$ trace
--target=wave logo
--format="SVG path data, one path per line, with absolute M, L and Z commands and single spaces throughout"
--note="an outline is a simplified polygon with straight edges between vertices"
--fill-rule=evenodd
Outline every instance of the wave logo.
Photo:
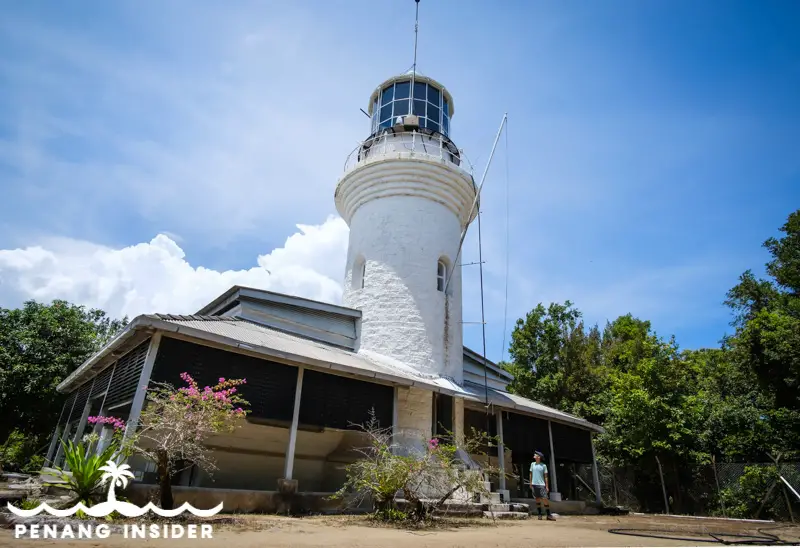
M 100 468 L 104 473 L 100 481 L 101 485 L 110 479 L 107 501 L 87 508 L 81 501 L 69 509 L 55 509 L 44 503 L 30 510 L 22 510 L 7 502 L 8 509 L 14 514 L 21 517 L 33 517 L 44 511 L 53 516 L 60 517 L 69 517 L 81 511 L 92 517 L 105 517 L 116 511 L 126 517 L 139 517 L 151 511 L 156 514 L 163 517 L 173 517 L 181 514 L 186 511 L 198 517 L 212 517 L 222 510 L 222 503 L 209 510 L 198 510 L 187 502 L 175 509 L 169 510 L 162 509 L 156 506 L 151 502 L 142 507 L 123 501 L 117 501 L 114 489 L 118 486 L 123 488 L 127 486 L 129 478 L 135 478 L 127 464 L 118 465 L 112 460 L 108 460 L 105 466 Z

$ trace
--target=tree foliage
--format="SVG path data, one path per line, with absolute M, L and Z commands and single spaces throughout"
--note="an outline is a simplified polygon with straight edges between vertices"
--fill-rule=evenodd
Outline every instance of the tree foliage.
M 792 213 L 781 229 L 782 237 L 769 239 L 763 244 L 772 257 L 766 266 L 767 279 L 761 279 L 748 270 L 727 294 L 726 304 L 732 309 L 735 334 L 724 339 L 719 348 L 681 351 L 673 337 L 666 340 L 655 334 L 649 322 L 626 314 L 607 324 L 601 333 L 598 327 L 585 328 L 580 313 L 571 302 L 538 305 L 514 326 L 509 351 L 511 362 L 502 365 L 515 376 L 510 390 L 604 426 L 607 431 L 598 439 L 598 449 L 604 460 L 631 466 L 645 474 L 655 474 L 656 456 L 664 467 L 665 475 L 680 498 L 681 482 L 687 482 L 686 465 L 707 463 L 712 456 L 724 460 L 767 460 L 767 454 L 800 455 L 800 329 L 800 210 Z
M 93 353 L 101 347 L 127 324 L 127 318 L 116 320 L 109 318 L 103 311 L 70 304 L 57 299 L 48 305 L 32 301 L 26 302 L 22 308 L 12 310 L 0 308 L 0 417 L 14 417 L 14 421 L 0 421 L 0 440 L 6 440 L 13 426 L 25 435 L 47 437 L 51 432 L 60 412 L 64 397 L 56 392 L 55 387 Z

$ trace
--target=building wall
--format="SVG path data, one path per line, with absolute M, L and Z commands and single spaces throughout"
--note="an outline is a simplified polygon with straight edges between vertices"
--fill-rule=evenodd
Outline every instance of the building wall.
M 449 297 L 437 289 L 437 263 L 442 257 L 453 268 L 459 241 L 461 228 L 457 217 L 449 209 L 434 201 L 418 197 L 393 196 L 370 201 L 360 206 L 350 221 L 350 237 L 343 298 L 344 305 L 362 310 L 361 332 L 358 348 L 373 351 L 404 362 L 425 373 L 449 376 L 460 382 L 462 377 L 462 345 L 461 275 L 459 266 L 455 268 L 455 275 L 448 289 Z M 363 288 L 354 283 L 354 267 L 356 279 L 361 261 L 366 262 Z

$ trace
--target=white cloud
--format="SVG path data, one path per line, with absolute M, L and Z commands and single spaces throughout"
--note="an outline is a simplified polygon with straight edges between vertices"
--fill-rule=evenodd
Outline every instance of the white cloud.
M 321 226 L 296 225 L 300 231 L 288 237 L 283 246 L 257 258 L 257 265 L 245 270 L 217 271 L 189 264 L 180 246 L 169 236 L 161 233 L 147 243 L 141 243 L 120 249 L 114 249 L 88 242 L 62 238 L 52 239 L 44 244 L 20 249 L 0 250 L 0 289 L 6 300 L 17 301 L 32 299 L 48 302 L 57 298 L 105 310 L 113 316 L 133 316 L 143 313 L 192 313 L 233 285 L 245 285 L 330 302 L 339 302 L 348 240 L 348 227 L 341 218 L 330 216 Z

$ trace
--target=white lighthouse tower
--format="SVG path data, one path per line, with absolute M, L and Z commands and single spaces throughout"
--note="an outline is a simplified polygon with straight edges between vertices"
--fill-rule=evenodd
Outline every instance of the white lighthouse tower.
M 343 295 L 344 305 L 362 311 L 358 351 L 378 354 L 403 362 L 425 375 L 447 377 L 461 383 L 463 372 L 461 271 L 456 263 L 462 232 L 475 216 L 476 187 L 472 175 L 464 169 L 459 151 L 450 138 L 450 121 L 454 112 L 453 98 L 444 87 L 433 79 L 411 72 L 385 80 L 371 95 L 368 108 L 371 119 L 371 135 L 351 156 L 335 191 L 336 208 L 351 228 Z

